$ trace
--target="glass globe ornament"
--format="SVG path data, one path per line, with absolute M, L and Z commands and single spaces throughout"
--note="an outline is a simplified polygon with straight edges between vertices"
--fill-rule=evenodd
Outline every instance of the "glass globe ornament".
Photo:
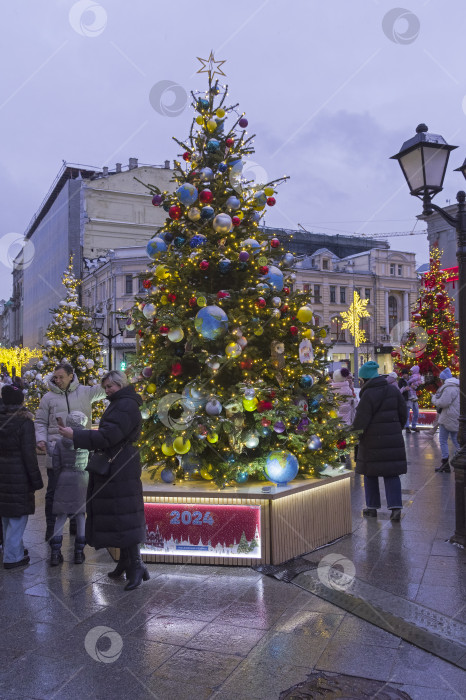
M 233 211 L 239 209 L 241 203 L 238 197 L 234 196 L 230 196 L 227 200 L 226 203 L 226 207 L 231 211 Z
M 300 377 L 299 382 L 300 387 L 305 388 L 303 389 L 308 389 L 312 387 L 314 383 L 314 379 L 311 375 L 305 374 Z
M 201 211 L 199 208 L 195 207 L 191 207 L 188 211 L 187 215 L 190 220 L 196 222 L 194 221 L 198 221 L 201 217 Z
M 215 212 L 213 208 L 209 206 L 204 206 L 201 210 L 201 219 L 204 220 L 209 220 L 215 217 Z
M 208 143 L 207 141 L 206 149 L 208 153 L 215 153 L 219 151 L 220 147 L 220 142 L 216 139 L 209 139 Z
M 175 473 L 172 469 L 168 468 L 163 468 L 160 474 L 161 479 L 166 483 L 174 483 L 176 479 Z
M 176 195 L 179 201 L 185 206 L 189 206 L 193 204 L 198 198 L 198 192 L 197 188 L 193 185 L 189 183 L 183 183 L 176 191 Z
M 244 444 L 247 448 L 252 449 L 256 448 L 259 444 L 260 438 L 257 432 L 253 431 L 248 431 L 250 432 L 247 432 L 243 439 Z
M 205 406 L 205 410 L 208 415 L 213 416 L 217 416 L 221 414 L 222 410 L 222 405 L 220 401 L 215 397 L 211 397 L 208 401 Z
M 322 444 L 322 440 L 316 435 L 312 435 L 309 439 L 307 443 L 307 448 L 312 451 L 318 450 L 321 448 Z
M 180 342 L 184 337 L 184 332 L 182 328 L 180 327 L 175 327 L 168 332 L 167 336 L 170 341 L 176 343 Z
M 199 172 L 199 178 L 202 183 L 210 182 L 213 178 L 213 173 L 212 169 L 208 167 L 203 167 Z
M 220 234 L 226 234 L 230 232 L 233 227 L 232 220 L 228 214 L 224 213 L 220 213 L 215 216 L 212 224 L 215 231 Z
M 154 317 L 156 313 L 156 309 L 154 305 L 152 303 L 148 303 L 147 305 L 146 303 L 143 309 L 143 314 L 146 319 L 150 319 Z
M 279 486 L 284 486 L 298 476 L 299 466 L 298 460 L 294 454 L 285 450 L 273 450 L 267 456 L 263 472 L 267 479 L 274 482 Z
M 261 249 L 260 243 L 257 240 L 253 239 L 246 239 L 242 244 L 243 246 L 252 250 L 253 255 L 255 255 L 259 253 Z
M 265 277 L 265 279 L 271 288 L 275 292 L 282 292 L 284 285 L 284 280 L 282 271 L 278 267 L 274 266 L 270 266 L 267 274 Z
M 236 342 L 231 342 L 226 346 L 225 351 L 226 354 L 228 358 L 235 358 L 241 355 L 242 349 L 240 345 Z
M 194 321 L 194 325 L 197 332 L 201 337 L 210 340 L 216 340 L 222 337 L 228 330 L 228 316 L 220 307 L 213 305 L 203 307 L 196 316 Z
M 249 475 L 247 471 L 243 470 L 238 470 L 234 478 L 237 484 L 243 484 L 247 482 L 249 478 Z
M 186 384 L 182 391 L 182 395 L 184 399 L 183 404 L 190 411 L 196 411 L 204 407 L 208 399 L 208 395 L 205 390 L 203 384 L 198 380 L 194 380 Z

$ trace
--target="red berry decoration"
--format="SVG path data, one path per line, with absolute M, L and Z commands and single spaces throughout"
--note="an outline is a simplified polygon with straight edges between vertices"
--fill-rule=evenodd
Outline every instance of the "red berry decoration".
M 191 159 L 191 153 L 187 151 L 184 154 L 183 152 L 183 156 L 182 156 L 185 161 L 190 161 Z
M 259 268 L 259 271 L 261 275 L 266 275 L 269 271 L 269 267 L 265 265 Z
M 152 284 L 151 280 L 143 280 L 143 287 L 146 289 L 150 289 L 152 285 Z
M 209 203 L 213 200 L 213 195 L 211 191 L 207 189 L 200 191 L 199 198 L 199 200 L 203 203 Z
M 292 326 L 289 328 L 291 335 L 295 336 L 298 332 L 298 328 L 296 326 Z
M 233 226 L 238 226 L 241 224 L 241 220 L 240 217 L 236 216 L 233 216 L 232 218 L 232 222 Z
M 337 441 L 337 447 L 340 449 L 345 449 L 347 445 L 347 443 L 345 439 L 341 439 Z
M 273 248 L 277 248 L 280 246 L 280 242 L 279 239 L 275 238 L 272 238 L 270 242 L 271 247 Z
M 196 306 L 197 305 L 197 301 L 195 297 L 191 297 L 188 302 L 189 306 L 192 307 Z
M 209 262 L 206 260 L 202 260 L 199 264 L 199 268 L 204 271 L 206 271 L 209 267 Z
M 168 300 L 172 303 L 176 301 L 177 295 L 174 293 L 170 293 L 166 296 L 168 296 Z
M 229 147 L 233 146 L 234 142 L 234 139 L 229 137 L 225 141 L 226 146 Z
M 167 335 L 169 331 L 169 327 L 165 325 L 162 325 L 159 329 L 160 334 L 163 335 Z
M 181 216 L 181 208 L 177 205 L 172 205 L 169 210 L 169 217 L 173 219 L 174 220 L 178 220 Z
M 273 197 L 269 197 L 267 200 L 267 205 L 270 206 L 274 206 L 276 203 L 276 199 Z
M 180 376 L 183 372 L 183 368 L 181 364 L 182 363 L 176 362 L 172 365 L 171 370 L 172 377 L 173 376 Z
M 240 119 L 238 123 L 241 128 L 245 129 L 248 125 L 248 120 L 244 117 Z
M 285 295 L 289 295 L 290 293 L 290 288 L 288 286 L 284 286 L 283 288 L 283 292 Z

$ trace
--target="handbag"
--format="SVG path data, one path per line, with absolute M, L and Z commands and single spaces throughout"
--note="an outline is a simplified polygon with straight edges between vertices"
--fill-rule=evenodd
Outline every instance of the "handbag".
M 91 473 L 104 477 L 110 475 L 111 466 L 114 461 L 128 443 L 126 441 L 111 458 L 104 451 L 94 452 L 87 465 L 86 470 Z

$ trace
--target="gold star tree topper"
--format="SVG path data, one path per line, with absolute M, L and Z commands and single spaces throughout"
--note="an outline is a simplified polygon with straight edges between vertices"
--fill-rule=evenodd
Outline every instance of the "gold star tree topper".
M 226 75 L 220 67 L 227 61 L 224 60 L 216 61 L 212 50 L 208 59 L 197 58 L 201 63 L 201 68 L 196 72 L 201 73 L 208 73 L 209 77 L 209 80 L 212 80 L 213 76 L 217 74 L 220 76 L 224 76 Z
M 347 328 L 354 339 L 354 346 L 358 348 L 361 344 L 366 342 L 366 338 L 365 331 L 358 326 L 361 318 L 370 316 L 369 312 L 366 308 L 368 303 L 368 299 L 361 299 L 357 291 L 353 291 L 353 302 L 347 311 L 340 314 L 344 321 L 342 325 L 342 330 Z

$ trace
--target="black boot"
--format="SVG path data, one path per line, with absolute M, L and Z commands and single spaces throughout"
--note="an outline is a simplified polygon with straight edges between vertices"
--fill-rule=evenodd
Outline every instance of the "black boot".
M 441 464 L 440 466 L 435 468 L 436 473 L 437 472 L 451 472 L 450 466 L 449 463 L 449 459 L 448 457 L 446 458 L 442 458 Z
M 61 536 L 54 536 L 50 539 L 51 553 L 50 566 L 56 566 L 63 562 L 63 557 L 61 552 L 61 548 L 63 537 Z
M 85 543 L 85 538 L 83 537 L 76 536 L 74 544 L 74 564 L 82 564 L 85 559 L 84 551 Z
M 128 582 L 126 585 L 124 590 L 133 590 L 141 584 L 142 580 L 147 581 L 150 577 L 147 569 L 143 564 L 140 556 L 139 545 L 134 545 L 128 548 L 129 560 L 129 565 L 127 569 Z
M 129 561 L 128 552 L 127 548 L 120 548 L 120 555 L 119 560 L 115 569 L 111 571 L 107 574 L 110 578 L 114 579 L 118 578 L 125 573 L 129 566 Z

